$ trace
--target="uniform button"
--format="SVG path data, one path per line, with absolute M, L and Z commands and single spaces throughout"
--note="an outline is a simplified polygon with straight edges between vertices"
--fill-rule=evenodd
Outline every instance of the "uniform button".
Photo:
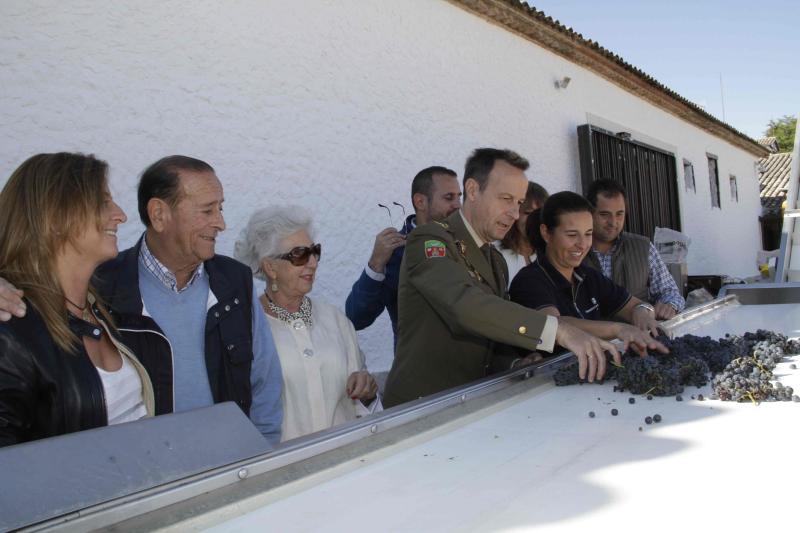
M 527 333 L 527 329 L 525 326 L 521 326 L 518 328 L 518 332 L 522 335 L 526 334 Z
M 301 320 L 297 320 L 293 323 L 293 327 L 296 331 L 297 330 L 303 329 L 304 325 L 303 321 Z
M 226 313 L 228 311 L 230 311 L 230 305 L 226 305 L 224 309 L 225 309 Z
M 219 318 L 220 314 L 219 316 L 219 312 L 215 312 L 214 315 L 217 318 Z
M 239 302 L 238 298 L 235 298 L 234 300 L 234 304 L 237 305 L 239 304 Z
M 99 336 L 100 334 L 100 330 L 98 329 L 94 329 L 93 331 L 93 335 L 95 336 Z
M 229 351 L 233 350 L 235 346 L 234 344 L 231 344 L 227 346 L 227 348 Z
M 305 357 L 312 357 L 313 355 L 313 350 L 306 348 L 303 353 Z

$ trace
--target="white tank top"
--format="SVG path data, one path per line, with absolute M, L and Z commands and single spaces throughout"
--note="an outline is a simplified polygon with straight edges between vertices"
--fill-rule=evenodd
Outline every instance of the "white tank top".
M 117 424 L 137 420 L 146 416 L 147 412 L 143 400 L 141 378 L 126 356 L 122 355 L 123 366 L 117 371 L 109 372 L 96 367 L 102 381 L 105 397 L 109 425 Z

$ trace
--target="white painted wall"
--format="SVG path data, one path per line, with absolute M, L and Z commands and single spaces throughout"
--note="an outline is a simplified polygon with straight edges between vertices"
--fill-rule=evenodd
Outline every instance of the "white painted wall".
M 695 240 L 689 260 L 689 274 L 724 273 L 740 276 L 753 274 L 760 241 L 757 219 L 759 203 L 754 157 L 638 99 L 602 79 L 513 34 L 444 1 L 275 0 L 98 2 L 89 0 L 3 0 L 0 13 L 0 184 L 25 158 L 40 151 L 89 151 L 111 163 L 113 192 L 132 220 L 121 231 L 121 243 L 131 245 L 143 229 L 136 219 L 135 186 L 139 172 L 155 159 L 177 152 L 210 161 L 225 185 L 227 229 L 218 250 L 227 254 L 251 211 L 270 202 L 301 204 L 313 209 L 325 252 L 314 294 L 341 306 L 370 253 L 374 235 L 389 222 L 377 202 L 401 201 L 409 209 L 410 180 L 419 169 L 437 163 L 462 171 L 465 157 L 476 146 L 510 147 L 531 158 L 529 176 L 553 191 L 580 188 L 576 127 L 597 116 L 662 145 L 675 147 L 677 159 L 695 162 L 697 193 L 683 193 L 682 167 L 679 172 L 684 229 Z M 391 333 L 386 316 L 360 336 L 372 368 L 387 369 L 391 360 Z M 719 155 L 722 210 L 711 210 L 705 156 L 706 151 Z M 727 179 L 729 172 L 739 176 L 740 203 L 731 205 Z M 553 80 L 567 75 L 573 79 L 567 90 L 555 90 Z

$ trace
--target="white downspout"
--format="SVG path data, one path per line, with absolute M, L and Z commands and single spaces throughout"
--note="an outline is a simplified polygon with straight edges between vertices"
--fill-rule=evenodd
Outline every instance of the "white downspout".
M 796 127 L 795 133 L 786 204 L 786 209 L 784 213 L 780 250 L 780 255 L 776 271 L 775 282 L 800 281 L 800 228 L 796 223 L 797 218 L 800 214 L 798 207 L 798 186 L 800 186 L 800 136 Z M 798 125 L 800 125 L 800 114 L 798 114 Z

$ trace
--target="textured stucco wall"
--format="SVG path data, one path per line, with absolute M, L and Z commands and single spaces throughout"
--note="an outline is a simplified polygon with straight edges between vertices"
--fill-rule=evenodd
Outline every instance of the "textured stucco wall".
M 142 229 L 136 218 L 135 187 L 138 173 L 149 163 L 172 152 L 194 155 L 214 165 L 225 186 L 227 228 L 217 250 L 230 254 L 235 237 L 253 209 L 271 202 L 300 204 L 312 208 L 325 254 L 313 293 L 340 306 L 368 257 L 375 234 L 389 222 L 378 202 L 400 201 L 409 208 L 409 180 L 422 167 L 439 163 L 461 171 L 469 150 L 481 144 L 513 148 L 532 159 L 530 175 L 552 191 L 580 188 L 576 127 L 595 116 L 673 149 L 678 157 L 695 162 L 697 193 L 683 193 L 682 167 L 679 171 L 684 228 L 696 242 L 689 261 L 689 273 L 751 274 L 758 244 L 758 189 L 751 156 L 639 100 L 593 74 L 444 1 L 404 0 L 378 2 L 348 1 L 149 1 L 102 3 L 86 0 L 3 0 L 0 9 L 0 183 L 25 158 L 37 152 L 63 150 L 92 152 L 110 162 L 113 192 L 132 220 L 121 230 L 121 244 L 132 245 Z M 391 360 L 391 332 L 385 316 L 360 336 L 372 368 L 387 369 Z M 719 155 L 722 210 L 710 209 L 705 152 Z M 727 182 L 729 172 L 739 176 L 740 203 L 731 205 Z M 566 75 L 573 79 L 567 90 L 554 90 L 553 80 Z

